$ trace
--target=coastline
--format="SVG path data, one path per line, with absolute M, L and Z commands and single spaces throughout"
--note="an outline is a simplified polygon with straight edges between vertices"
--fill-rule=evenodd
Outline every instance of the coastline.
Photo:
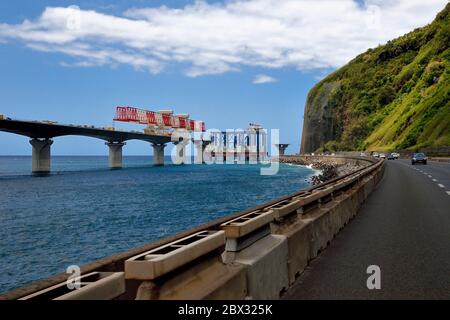
M 365 166 L 358 161 L 352 162 L 347 162 L 343 163 L 336 160 L 332 158 L 308 156 L 309 157 L 299 156 L 289 156 L 287 157 L 280 157 L 280 163 L 308 166 L 320 172 L 318 175 L 315 175 L 310 178 L 310 183 L 317 185 L 338 177 L 348 174 L 357 170 Z

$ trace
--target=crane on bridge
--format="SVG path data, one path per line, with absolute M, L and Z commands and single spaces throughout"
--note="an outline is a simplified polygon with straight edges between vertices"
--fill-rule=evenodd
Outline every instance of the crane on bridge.
M 198 121 L 189 119 L 189 114 L 180 114 L 174 115 L 172 110 L 162 110 L 155 112 L 128 106 L 117 106 L 114 121 L 133 123 L 147 125 L 144 131 L 147 134 L 154 134 L 170 136 L 173 130 L 179 129 L 186 130 L 190 132 L 206 132 L 205 123 L 202 121 Z

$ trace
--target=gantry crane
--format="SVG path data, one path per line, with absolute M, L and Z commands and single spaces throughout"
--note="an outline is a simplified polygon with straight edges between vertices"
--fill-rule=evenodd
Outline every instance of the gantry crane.
M 174 115 L 172 110 L 162 110 L 155 112 L 128 106 L 118 106 L 116 109 L 116 115 L 113 121 L 117 121 L 148 125 L 143 131 L 147 134 L 170 135 L 176 129 L 180 129 L 190 131 L 201 132 L 205 132 L 205 123 L 202 121 L 190 120 L 188 114 L 180 114 Z

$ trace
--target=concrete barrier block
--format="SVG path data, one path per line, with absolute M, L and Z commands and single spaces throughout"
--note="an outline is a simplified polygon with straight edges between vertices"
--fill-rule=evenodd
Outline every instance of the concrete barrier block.
M 331 224 L 330 219 L 330 211 L 326 210 L 320 209 L 319 214 L 312 218 L 311 225 L 311 236 L 310 257 L 315 258 L 319 252 L 326 248 L 328 243 L 333 237 L 330 225 Z
M 343 224 L 342 214 L 339 212 L 344 209 L 345 210 L 342 205 L 342 198 L 332 201 L 326 208 L 324 208 L 329 210 L 329 224 L 328 229 L 329 227 L 328 235 L 329 241 L 331 241 L 341 228 Z
M 371 175 L 367 177 L 363 180 L 364 196 L 364 198 L 367 199 L 367 198 L 373 190 L 375 186 L 374 181 L 375 179 L 373 175 Z
M 183 265 L 224 245 L 225 243 L 225 231 L 202 231 L 197 233 L 135 256 L 125 261 L 125 275 L 126 279 L 146 280 L 152 280 L 171 271 Z
M 69 289 L 66 282 L 63 282 L 53 286 L 24 297 L 18 300 L 110 300 L 119 296 L 125 292 L 125 280 L 123 272 L 93 272 L 79 277 L 80 285 L 80 289 Z
M 308 204 L 328 195 L 332 193 L 334 189 L 333 186 L 326 186 L 316 189 L 315 189 L 310 193 L 306 193 L 295 197 L 292 199 L 300 201 L 296 204 L 300 207 L 301 206 Z
M 339 205 L 334 212 L 335 215 L 339 217 L 339 226 L 337 231 L 335 234 L 347 223 L 348 223 L 351 218 L 356 214 L 356 211 L 354 211 L 356 207 L 357 206 L 353 203 L 355 198 L 348 194 L 344 194 L 340 200 L 340 204 Z
M 137 300 L 243 300 L 247 295 L 246 266 L 234 264 L 227 265 L 223 264 L 218 256 L 214 256 L 203 259 L 191 267 L 176 274 L 164 280 L 144 281 L 139 288 L 136 297 Z
M 239 238 L 244 236 L 268 224 L 274 220 L 275 214 L 273 210 L 264 211 L 262 210 L 257 210 L 244 215 L 232 220 L 226 222 L 221 225 L 221 227 L 225 232 L 226 238 Z
M 289 284 L 291 285 L 305 269 L 310 259 L 311 231 L 310 224 L 312 220 L 310 219 L 305 219 L 301 220 L 298 220 L 293 223 L 278 227 L 276 233 L 287 237 L 288 249 L 288 262 L 287 260 Z
M 349 211 L 351 214 L 351 216 L 354 216 L 357 212 L 358 207 L 359 209 L 358 194 L 358 189 L 354 188 L 350 189 L 352 190 L 347 191 L 347 193 L 346 193 L 350 199 L 349 202 Z
M 251 299 L 259 300 L 274 299 L 278 299 L 282 291 L 288 288 L 289 282 L 287 268 L 288 252 L 287 237 L 280 235 L 269 235 L 258 241 L 249 247 L 236 254 L 234 263 L 247 266 L 247 278 L 248 294 Z
M 300 200 L 296 199 L 288 199 L 275 204 L 267 208 L 268 209 L 273 211 L 275 216 L 275 219 L 280 219 L 285 216 L 291 213 L 295 212 L 302 206 L 302 202 Z

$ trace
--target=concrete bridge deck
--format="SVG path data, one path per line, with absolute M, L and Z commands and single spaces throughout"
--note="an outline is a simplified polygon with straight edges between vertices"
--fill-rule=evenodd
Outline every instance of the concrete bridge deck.
M 0 131 L 26 136 L 31 138 L 30 143 L 32 146 L 32 171 L 36 174 L 46 174 L 50 172 L 51 162 L 51 146 L 55 137 L 74 135 L 90 137 L 105 140 L 109 148 L 109 164 L 110 168 L 115 169 L 122 167 L 122 148 L 127 140 L 139 140 L 146 141 L 152 144 L 154 153 L 154 165 L 164 165 L 164 148 L 167 143 L 171 142 L 171 136 L 167 135 L 151 135 L 143 133 L 110 130 L 99 128 L 83 126 L 54 124 L 37 121 L 26 121 L 7 119 L 2 119 L 0 122 Z
M 328 248 L 311 263 L 284 296 L 283 299 L 450 299 L 450 163 L 430 162 L 426 165 L 418 165 L 412 166 L 408 160 L 387 161 L 385 174 L 378 187 L 367 200 L 354 220 L 336 236 Z M 369 275 L 366 271 L 369 265 L 379 265 L 381 272 L 381 290 L 368 290 L 366 282 Z
M 98 128 L 92 128 L 88 127 L 71 125 L 51 124 L 43 122 L 35 121 L 5 120 L 0 120 L 0 131 L 2 131 L 22 135 L 36 139 L 51 139 L 56 137 L 72 135 L 84 136 L 101 139 L 110 142 L 124 142 L 130 140 L 141 140 L 156 144 L 164 144 L 170 142 L 171 140 L 170 136 L 156 135 L 149 135 L 144 133 L 120 131 L 115 131 Z

